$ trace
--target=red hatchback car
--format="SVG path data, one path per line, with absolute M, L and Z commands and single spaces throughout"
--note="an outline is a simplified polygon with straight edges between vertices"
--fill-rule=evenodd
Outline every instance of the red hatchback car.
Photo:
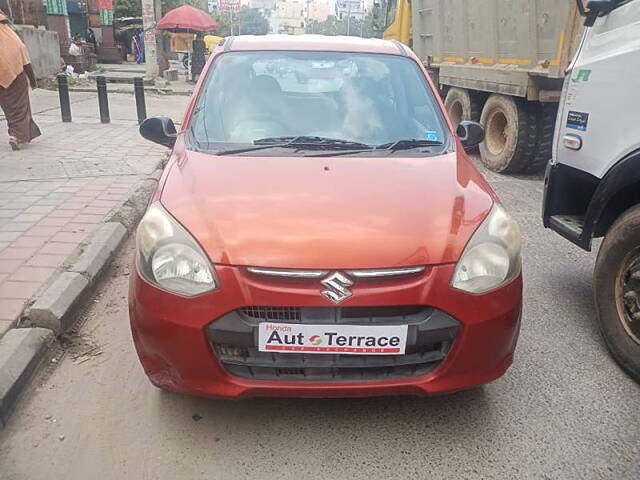
M 427 72 L 413 53 L 399 43 L 349 37 L 271 36 L 229 37 L 213 51 L 192 98 L 179 133 L 167 117 L 149 118 L 140 127 L 143 137 L 172 148 L 172 155 L 137 233 L 136 270 L 130 285 L 130 317 L 135 346 L 145 371 L 155 386 L 168 390 L 217 397 L 276 396 L 339 397 L 453 392 L 491 381 L 502 375 L 512 362 L 521 317 L 522 289 L 519 228 L 463 151 L 478 144 L 484 138 L 481 126 L 464 121 L 455 132 Z

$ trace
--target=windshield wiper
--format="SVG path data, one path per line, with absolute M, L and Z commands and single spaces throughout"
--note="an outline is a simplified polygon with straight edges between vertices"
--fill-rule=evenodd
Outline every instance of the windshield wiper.
M 253 143 L 257 146 L 218 151 L 216 155 L 227 155 L 252 152 L 270 148 L 295 148 L 299 149 L 308 148 L 327 150 L 333 149 L 338 150 L 349 149 L 347 150 L 358 149 L 364 149 L 371 150 L 375 147 L 362 143 L 345 140 L 314 136 L 288 136 L 284 137 L 270 137 L 254 140 Z
M 246 147 L 235 149 L 221 150 L 214 153 L 217 155 L 228 155 L 246 153 L 256 151 L 263 150 L 271 148 L 285 147 L 288 145 L 285 143 L 282 144 L 278 143 L 274 143 L 274 144 L 250 147 Z
M 288 137 L 269 137 L 253 141 L 254 145 L 265 145 L 282 142 L 286 142 L 287 146 L 300 146 L 309 147 L 349 149 L 364 148 L 371 149 L 375 147 L 360 142 L 317 136 L 290 136 Z
M 393 151 L 413 149 L 415 148 L 433 146 L 442 146 L 444 142 L 422 139 L 405 139 L 391 142 L 377 146 L 375 150 L 388 150 Z
M 401 150 L 407 150 L 415 148 L 431 146 L 443 146 L 442 142 L 427 140 L 412 139 L 410 140 L 400 140 L 395 142 L 391 142 L 373 147 L 369 147 L 365 149 L 361 148 L 348 149 L 343 151 L 317 154 L 307 155 L 305 156 L 324 157 L 372 152 L 393 152 Z
M 421 147 L 438 146 L 442 146 L 443 142 L 421 139 L 405 139 L 374 146 L 358 142 L 346 140 L 315 136 L 283 136 L 281 137 L 270 137 L 254 140 L 253 142 L 255 146 L 219 151 L 216 155 L 227 155 L 245 153 L 272 148 L 287 148 L 325 150 L 346 150 L 345 154 L 348 153 L 358 153 L 370 151 L 388 151 L 393 152 L 401 150 L 407 150 Z M 330 156 L 333 154 L 329 153 L 321 156 Z

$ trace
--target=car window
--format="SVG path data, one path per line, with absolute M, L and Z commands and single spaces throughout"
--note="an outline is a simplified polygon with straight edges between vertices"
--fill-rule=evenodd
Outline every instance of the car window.
M 446 142 L 447 137 L 443 119 L 422 72 L 412 59 L 395 55 L 325 52 L 260 51 L 224 53 L 217 58 L 205 81 L 190 123 L 191 138 L 200 145 L 251 144 L 256 140 L 274 137 L 307 136 L 320 136 L 375 145 L 409 139 L 423 139 Z

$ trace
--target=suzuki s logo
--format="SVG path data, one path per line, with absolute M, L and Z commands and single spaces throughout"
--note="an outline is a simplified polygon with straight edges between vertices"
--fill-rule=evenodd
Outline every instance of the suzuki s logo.
M 352 295 L 352 292 L 347 288 L 355 284 L 350 279 L 340 272 L 334 272 L 320 282 L 328 289 L 321 291 L 321 294 L 328 299 L 337 304 L 341 302 Z

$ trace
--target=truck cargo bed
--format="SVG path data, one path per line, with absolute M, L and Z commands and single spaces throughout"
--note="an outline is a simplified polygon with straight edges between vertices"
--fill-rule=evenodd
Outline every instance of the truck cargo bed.
M 442 84 L 524 97 L 537 101 L 538 90 L 553 90 L 558 88 L 567 66 L 578 44 L 581 31 L 581 21 L 574 0 L 412 0 L 413 35 L 413 49 L 422 60 L 431 67 L 439 69 L 439 77 Z

